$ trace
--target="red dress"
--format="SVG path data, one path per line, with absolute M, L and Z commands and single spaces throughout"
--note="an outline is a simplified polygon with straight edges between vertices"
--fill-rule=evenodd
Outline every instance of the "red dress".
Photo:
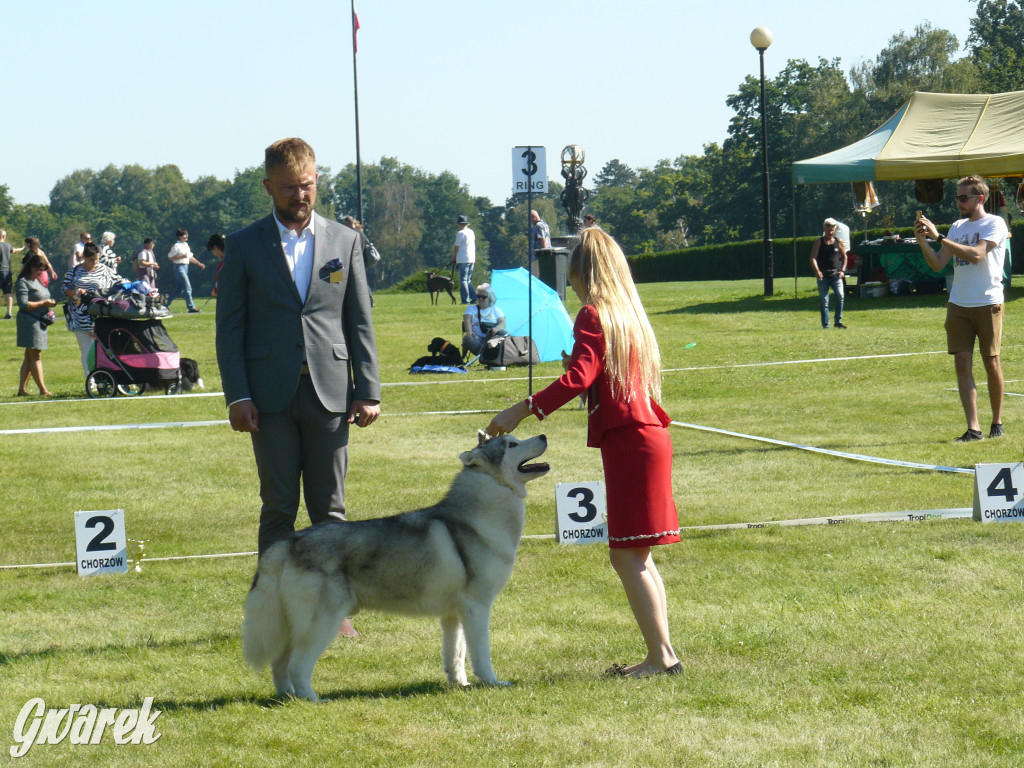
M 667 428 L 670 419 L 660 406 L 648 397 L 638 397 L 628 402 L 612 395 L 611 384 L 604 367 L 605 341 L 597 309 L 586 304 L 577 316 L 573 331 L 575 340 L 570 365 L 565 374 L 527 401 L 531 411 L 541 420 L 586 390 L 588 394 L 588 446 L 601 448 L 605 477 L 610 547 L 631 548 L 680 542 L 678 516 L 672 493 L 672 447 Z

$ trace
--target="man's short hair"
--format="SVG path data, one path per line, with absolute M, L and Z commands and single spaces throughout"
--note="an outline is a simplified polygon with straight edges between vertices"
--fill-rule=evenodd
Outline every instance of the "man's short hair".
M 312 147 L 302 139 L 293 137 L 278 140 L 265 149 L 265 175 L 269 178 L 271 171 L 283 167 L 292 172 L 298 173 L 310 165 L 315 165 L 315 154 Z
M 83 252 L 83 259 L 96 255 L 100 254 L 100 247 L 94 242 L 90 241 L 84 245 Z
M 983 195 L 987 200 L 989 196 L 989 188 L 986 182 L 979 176 L 975 175 L 971 175 L 963 178 L 958 181 L 957 186 L 970 186 L 973 195 Z
M 153 238 L 148 237 L 143 240 L 143 245 L 151 245 L 155 244 L 155 242 Z
M 186 236 L 188 235 L 188 231 L 184 229 L 177 229 L 176 232 L 176 238 L 180 239 L 181 237 Z
M 225 238 L 223 234 L 217 233 L 212 233 L 207 241 L 206 248 L 211 251 L 215 247 L 217 247 L 223 251 L 225 247 Z
M 81 231 L 79 240 L 91 241 L 91 234 L 87 232 L 82 232 Z
M 837 225 L 837 221 L 830 217 L 824 220 L 823 225 L 824 228 L 835 228 Z

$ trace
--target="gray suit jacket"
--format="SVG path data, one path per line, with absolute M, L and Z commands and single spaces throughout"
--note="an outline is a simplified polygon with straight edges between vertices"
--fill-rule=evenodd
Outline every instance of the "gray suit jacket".
M 216 351 L 227 404 L 250 397 L 259 411 L 271 413 L 286 409 L 297 390 L 303 358 L 308 365 L 312 382 L 322 403 L 330 412 L 347 412 L 353 399 L 380 401 L 380 387 L 370 301 L 361 249 L 362 239 L 356 231 L 314 213 L 315 221 L 314 265 L 306 300 L 303 304 L 286 262 L 276 221 L 272 215 L 226 237 L 224 264 L 219 277 L 216 313 Z

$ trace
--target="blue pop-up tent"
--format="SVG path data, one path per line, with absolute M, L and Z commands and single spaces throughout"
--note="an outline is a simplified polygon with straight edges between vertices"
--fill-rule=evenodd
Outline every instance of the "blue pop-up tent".
M 564 306 L 556 291 L 535 277 L 531 281 L 529 271 L 521 267 L 508 270 L 494 270 L 491 274 L 491 286 L 496 298 L 496 304 L 506 316 L 506 332 L 511 336 L 528 336 L 530 293 L 532 285 L 533 340 L 537 348 L 540 360 L 545 362 L 561 360 L 561 351 L 570 352 L 573 344 L 572 323 Z

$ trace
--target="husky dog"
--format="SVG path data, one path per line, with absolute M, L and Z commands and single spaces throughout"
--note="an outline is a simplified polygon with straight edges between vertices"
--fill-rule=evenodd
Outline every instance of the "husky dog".
M 316 661 L 338 633 L 342 620 L 363 608 L 441 617 L 443 666 L 449 682 L 468 686 L 465 664 L 467 646 L 475 675 L 487 685 L 508 685 L 498 680 L 491 665 L 489 627 L 491 606 L 511 574 L 525 519 L 526 483 L 549 472 L 548 463 L 527 463 L 547 450 L 546 435 L 520 440 L 512 435 L 491 439 L 480 431 L 478 446 L 459 455 L 464 465 L 444 499 L 432 507 L 388 517 L 362 521 L 324 523 L 295 533 L 274 544 L 262 555 L 245 606 L 242 649 L 247 663 L 257 671 L 270 664 L 277 693 L 318 701 L 310 683 Z

